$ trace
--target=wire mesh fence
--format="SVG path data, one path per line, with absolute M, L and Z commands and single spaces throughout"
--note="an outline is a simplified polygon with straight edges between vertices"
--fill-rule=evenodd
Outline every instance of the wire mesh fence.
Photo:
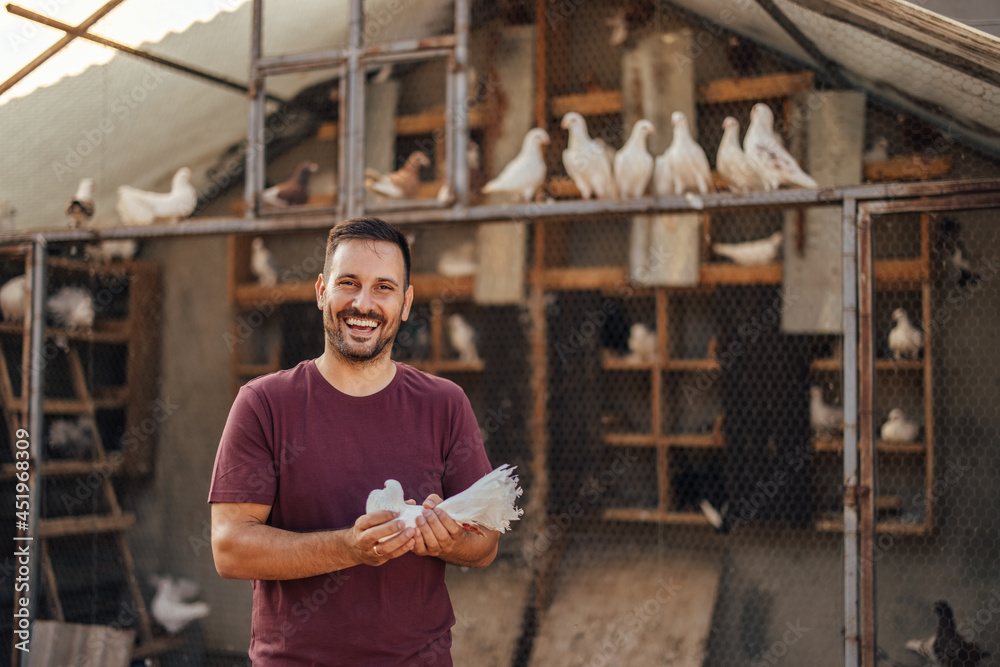
M 321 216 L 332 227 L 347 201 L 343 169 L 352 169 L 365 207 L 399 222 L 413 249 L 414 307 L 393 343 L 392 359 L 458 383 L 472 404 L 490 462 L 518 466 L 525 512 L 486 571 L 450 570 L 455 665 L 837 665 L 856 652 L 850 601 L 876 600 L 877 643 L 885 661 L 977 665 L 973 648 L 934 648 L 951 610 L 957 635 L 996 653 L 995 407 L 996 208 L 966 208 L 955 185 L 952 205 L 872 216 L 874 310 L 856 333 L 874 345 L 873 433 L 857 433 L 858 417 L 844 411 L 857 357 L 845 349 L 843 195 L 823 202 L 753 198 L 765 187 L 719 165 L 730 117 L 743 140 L 760 104 L 771 113 L 778 145 L 823 188 L 995 178 L 999 174 L 985 83 L 873 32 L 785 1 L 777 3 L 815 43 L 849 66 L 802 64 L 815 53 L 759 27 L 771 19 L 755 3 L 733 2 L 717 11 L 686 2 L 472 2 L 466 99 L 455 103 L 468 125 L 470 150 L 458 161 L 451 139 L 454 51 L 362 62 L 365 111 L 363 160 L 345 164 L 343 61 L 266 74 L 263 190 L 255 194 L 266 231 L 86 245 L 50 243 L 43 362 L 42 476 L 35 616 L 138 632 L 137 662 L 148 654 L 163 664 L 246 665 L 251 603 L 247 582 L 223 582 L 214 571 L 206 496 L 214 454 L 230 403 L 243 382 L 321 355 L 325 338 L 314 286 L 324 262 L 326 228 L 299 216 Z M 52 229 L 79 178 L 95 177 L 98 214 L 82 228 L 119 225 L 114 180 L 162 187 L 186 165 L 198 194 L 192 220 L 244 215 L 245 102 L 216 91 L 202 98 L 197 131 L 154 170 L 124 158 L 142 122 L 156 123 L 158 141 L 173 131 L 167 99 L 195 100 L 188 81 L 118 61 L 113 69 L 48 93 L 86 100 L 93 124 L 41 114 L 56 138 L 40 151 L 12 136 L 14 168 L 0 197 L 6 230 Z M 647 152 L 659 159 L 682 131 L 679 110 L 711 171 L 703 189 L 654 178 L 639 194 L 670 204 L 654 211 L 548 215 L 544 210 L 585 194 L 563 151 L 572 148 L 566 114 L 578 113 L 610 166 L 641 117 L 653 122 Z M 4 498 L 19 496 L 18 439 L 26 424 L 29 325 L 23 321 L 25 252 L 0 255 Z M 876 462 L 874 549 L 875 590 L 856 590 L 846 558 L 845 511 L 857 489 L 843 460 L 870 439 Z M 453 5 L 367 2 L 363 47 L 454 32 Z M 315 6 L 295 20 L 320 26 L 297 39 L 282 28 L 297 14 L 288 3 L 266 2 L 264 57 L 346 48 L 347 26 L 319 20 Z M 533 188 L 484 193 L 536 125 L 545 131 L 544 178 Z M 184 602 L 212 608 L 179 632 L 146 609 L 163 587 L 153 574 L 184 576 L 202 589 Z M 498 208 L 488 223 L 410 222 L 404 211 L 453 206 L 455 169 L 466 168 L 470 202 Z M 0 608 L 15 609 L 18 561 L 0 558 Z M 894 80 L 913 61 L 926 73 L 910 97 L 869 80 Z M 0 539 L 14 544 L 18 510 L 8 502 L 0 512 Z M 0 620 L 0 655 L 11 655 L 18 618 Z M 28 97 L 0 107 L 0 118 L 32 116 Z M 249 5 L 225 17 L 227 31 L 249 30 Z M 504 205 L 532 202 L 538 217 L 504 214 Z M 17 191 L 44 202 L 33 208 L 14 200 Z M 246 36 L 234 47 L 246 72 Z M 207 24 L 192 42 L 217 40 Z M 187 38 L 173 37 L 179 58 Z

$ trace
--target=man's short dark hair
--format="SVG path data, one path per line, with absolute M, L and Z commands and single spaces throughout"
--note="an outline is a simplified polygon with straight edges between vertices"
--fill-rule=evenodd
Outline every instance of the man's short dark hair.
M 328 238 L 323 272 L 324 276 L 328 276 L 333 256 L 338 246 L 344 241 L 351 240 L 383 241 L 395 244 L 400 248 L 403 257 L 405 268 L 405 280 L 404 289 L 410 285 L 411 258 L 409 246 L 407 239 L 398 229 L 378 217 L 360 217 L 344 220 L 331 229 Z

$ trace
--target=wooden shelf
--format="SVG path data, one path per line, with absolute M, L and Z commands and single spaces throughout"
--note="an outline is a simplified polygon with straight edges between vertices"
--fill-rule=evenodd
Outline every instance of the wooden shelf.
M 618 114 L 622 112 L 623 99 L 621 91 L 615 90 L 605 90 L 587 93 L 558 96 L 551 99 L 552 116 L 560 118 L 573 110 L 584 116 L 611 114 Z
M 730 78 L 715 80 L 699 86 L 697 90 L 697 102 L 703 104 L 713 104 L 756 101 L 792 96 L 813 91 L 814 77 L 812 70 L 803 72 L 785 73 L 745 78 Z
M 604 439 L 605 444 L 611 446 L 664 447 L 711 448 L 724 448 L 725 444 L 720 432 L 705 433 L 678 434 L 666 435 L 619 433 L 605 434 Z
M 893 371 L 924 371 L 924 362 L 920 360 L 905 359 L 897 361 L 892 359 L 876 359 L 875 366 L 876 370 Z M 810 366 L 812 370 L 830 372 L 840 372 L 842 369 L 842 362 L 840 359 L 828 358 L 816 359 L 812 361 Z
M 876 533 L 893 534 L 923 535 L 929 533 L 931 529 L 927 522 L 915 523 L 896 518 L 876 521 Z M 830 532 L 844 532 L 843 515 L 832 513 L 824 513 L 817 516 L 814 526 L 816 530 Z
M 953 166 L 953 158 L 946 156 L 926 160 L 920 152 L 911 154 L 898 156 L 885 161 L 873 162 L 864 165 L 864 176 L 866 181 L 877 182 L 920 181 L 936 178 L 942 178 L 951 173 Z
M 783 276 L 783 265 L 775 263 L 759 266 L 740 266 L 735 264 L 718 262 L 720 263 L 701 263 L 700 268 L 700 283 L 707 285 L 744 285 L 767 284 L 781 284 Z
M 126 531 L 134 527 L 135 523 L 135 516 L 131 513 L 123 513 L 118 515 L 94 515 L 47 519 L 41 519 L 38 523 L 38 537 L 43 538 L 50 538 L 93 533 L 106 533 Z
M 876 442 L 876 451 L 882 453 L 919 454 L 924 454 L 928 451 L 925 443 L 909 443 L 887 442 L 877 439 Z M 813 449 L 818 452 L 836 452 L 838 453 L 843 451 L 843 439 L 833 439 L 829 440 L 813 440 Z
M 262 286 L 256 283 L 241 283 L 235 285 L 233 302 L 238 306 L 244 308 L 257 308 L 266 303 L 274 304 L 311 302 L 316 300 L 315 282 L 304 281 L 291 283 L 279 283 L 273 286 Z M 447 277 L 435 274 L 413 274 L 410 279 L 414 289 L 414 299 L 419 300 L 430 300 L 436 298 L 447 298 L 451 300 L 465 300 L 471 297 L 474 285 L 474 276 Z
M 882 290 L 896 286 L 877 283 L 901 283 L 900 287 L 906 286 L 909 290 L 930 278 L 922 259 L 897 259 L 891 260 L 886 259 L 876 261 L 874 267 L 877 288 Z
M 100 463 L 72 460 L 46 460 L 43 465 L 43 474 L 47 477 L 60 477 L 80 475 L 81 476 L 97 473 L 103 476 L 114 476 L 120 473 L 123 468 L 121 459 L 116 457 L 116 459 Z M 3 464 L 0 470 L 0 480 L 8 481 L 15 478 L 16 469 L 13 463 Z
M 626 508 L 611 508 L 603 511 L 603 518 L 610 520 L 647 522 L 682 525 L 701 525 L 710 526 L 711 524 L 703 514 L 692 512 L 679 512 L 669 511 L 665 512 L 658 509 Z

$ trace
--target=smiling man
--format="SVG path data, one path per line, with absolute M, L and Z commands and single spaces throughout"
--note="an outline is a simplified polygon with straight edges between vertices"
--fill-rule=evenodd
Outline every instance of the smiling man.
M 222 577 L 253 580 L 253 604 L 250 655 L 254 665 L 452 665 L 450 628 L 456 622 L 444 581 L 445 564 L 487 567 L 497 554 L 498 534 L 469 532 L 436 506 L 443 499 L 462 491 L 491 469 L 469 401 L 457 385 L 393 361 L 388 357 L 402 321 L 408 318 L 413 299 L 408 242 L 400 232 L 377 217 L 343 221 L 329 232 L 324 270 L 316 282 L 317 305 L 323 312 L 325 347 L 321 357 L 252 381 L 241 389 L 232 408 L 218 449 L 209 500 L 212 505 L 212 545 L 217 569 Z M 403 529 L 391 511 L 365 513 L 367 494 L 390 478 L 400 482 L 407 497 L 424 506 L 416 528 Z

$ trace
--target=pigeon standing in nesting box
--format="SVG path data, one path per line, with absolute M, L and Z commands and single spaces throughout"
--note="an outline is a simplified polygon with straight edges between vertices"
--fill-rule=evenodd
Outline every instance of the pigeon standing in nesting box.
M 455 348 L 459 355 L 459 359 L 464 362 L 479 362 L 479 357 L 476 342 L 476 333 L 472 326 L 459 314 L 453 313 L 448 318 L 449 337 L 453 347 Z
M 377 195 L 391 199 L 413 199 L 418 195 L 420 183 L 419 172 L 421 167 L 430 166 L 430 160 L 424 153 L 416 151 L 411 153 L 402 167 L 397 171 L 383 175 L 370 168 L 365 170 L 365 188 Z
M 273 286 L 277 284 L 278 280 L 278 276 L 280 268 L 273 254 L 265 245 L 262 237 L 255 237 L 251 243 L 251 258 L 250 267 L 251 271 L 258 281 L 258 284 L 262 286 Z
M 835 406 L 829 405 L 824 401 L 821 387 L 813 386 L 810 390 L 810 425 L 815 434 L 830 434 L 839 431 L 843 428 L 844 413 L 842 408 Z
M 95 318 L 94 300 L 89 290 L 76 286 L 64 286 L 49 297 L 46 302 L 47 310 L 57 326 L 63 327 L 70 330 L 90 330 L 93 326 Z
M 261 201 L 269 206 L 280 207 L 297 206 L 307 204 L 309 197 L 309 176 L 318 170 L 318 165 L 311 161 L 302 161 L 297 166 L 289 179 L 264 190 L 261 195 Z
M 917 358 L 924 343 L 923 333 L 912 325 L 905 310 L 900 307 L 892 312 L 892 317 L 896 324 L 890 331 L 888 337 L 888 344 L 895 360 L 906 358 Z
M 27 288 L 26 275 L 22 274 L 5 282 L 0 289 L 0 308 L 5 322 L 20 323 L 24 321 L 27 304 L 26 299 Z
M 892 442 L 911 443 L 916 441 L 919 431 L 919 424 L 908 420 L 900 408 L 895 408 L 890 411 L 886 422 L 881 427 L 880 431 L 881 439 L 886 442 Z
M 652 122 L 646 119 L 640 119 L 634 125 L 630 135 L 624 146 L 615 154 L 614 163 L 614 175 L 620 195 L 624 199 L 637 199 L 644 196 L 653 172 L 654 160 L 647 148 L 647 139 L 651 134 L 655 134 L 655 128 Z

